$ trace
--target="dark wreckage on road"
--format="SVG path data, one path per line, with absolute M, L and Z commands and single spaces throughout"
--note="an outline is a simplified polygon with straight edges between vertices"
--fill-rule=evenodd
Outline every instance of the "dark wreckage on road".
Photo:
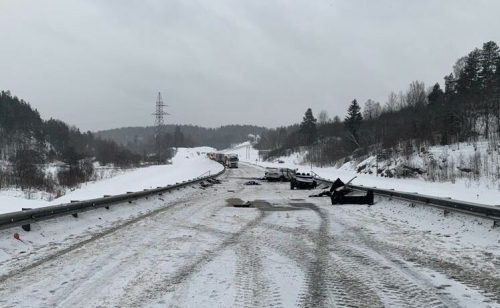
M 359 195 L 353 194 L 354 190 L 348 187 L 344 182 L 337 178 L 332 185 L 328 191 L 324 191 L 317 195 L 311 195 L 311 197 L 331 197 L 331 205 L 342 204 L 363 204 L 374 205 L 374 193 L 371 189 L 366 192 L 366 195 Z M 349 184 L 352 180 L 348 182 Z

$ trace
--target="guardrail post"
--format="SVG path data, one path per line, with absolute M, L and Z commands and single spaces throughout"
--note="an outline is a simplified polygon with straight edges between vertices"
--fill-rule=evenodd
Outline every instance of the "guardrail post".
M 30 225 L 31 224 L 25 224 L 27 225 L 22 225 L 22 229 L 26 231 L 30 231 L 31 230 Z
M 104 195 L 103 197 L 105 198 L 110 197 L 112 196 L 110 195 Z M 105 206 L 105 209 L 109 210 L 111 208 L 109 206 Z
M 29 224 L 25 224 L 27 225 L 22 225 L 22 228 L 23 230 L 29 232 L 27 231 L 31 231 L 31 225 Z M 22 212 L 23 211 L 31 210 L 33 208 L 22 208 Z
M 130 205 L 132 202 L 132 200 L 129 199 L 128 202 Z M 127 194 L 131 194 L 134 192 L 127 192 Z
M 74 214 L 70 214 L 75 218 L 78 218 L 78 214 L 76 213 L 72 213 Z M 80 202 L 77 200 L 72 200 L 69 202 L 73 203 Z

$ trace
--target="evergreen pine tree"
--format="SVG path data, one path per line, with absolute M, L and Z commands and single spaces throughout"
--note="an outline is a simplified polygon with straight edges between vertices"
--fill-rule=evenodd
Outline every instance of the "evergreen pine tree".
M 480 88 L 480 75 L 481 67 L 480 63 L 481 57 L 481 51 L 477 48 L 469 54 L 466 59 L 464 68 L 457 81 L 458 89 L 459 92 L 462 92 L 462 94 L 471 94 L 477 92 Z
M 495 83 L 495 74 L 498 69 L 498 65 L 500 58 L 500 50 L 497 44 L 492 41 L 483 44 L 483 48 L 480 55 L 481 70 L 479 76 L 482 86 L 487 89 L 492 87 Z
M 428 97 L 429 107 L 434 106 L 440 102 L 444 99 L 444 93 L 440 87 L 439 83 L 436 83 L 433 88 L 431 93 L 429 93 Z
M 300 133 L 304 136 L 306 144 L 313 144 L 316 138 L 316 123 L 317 119 L 314 118 L 313 113 L 311 108 L 308 108 L 306 112 L 302 122 L 300 125 Z
M 361 109 L 356 99 L 354 99 L 348 109 L 348 113 L 344 121 L 345 126 L 349 133 L 350 139 L 354 142 L 357 147 L 359 147 L 359 136 L 358 134 L 360 126 L 363 120 L 360 110 Z
M 174 139 L 173 142 L 175 147 L 181 147 L 185 146 L 184 141 L 184 135 L 181 131 L 179 126 L 176 126 L 173 138 Z

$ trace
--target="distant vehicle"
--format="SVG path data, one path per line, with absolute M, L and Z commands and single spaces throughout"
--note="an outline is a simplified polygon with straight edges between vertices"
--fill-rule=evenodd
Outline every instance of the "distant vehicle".
M 283 182 L 290 181 L 293 177 L 294 172 L 295 174 L 295 170 L 287 168 L 281 168 L 267 167 L 265 173 L 265 178 L 269 181 L 279 181 Z
M 238 155 L 236 154 L 227 154 L 225 158 L 225 165 L 229 168 L 238 168 L 238 160 L 239 162 Z
M 313 176 L 309 173 L 305 173 L 295 172 L 290 182 L 290 187 L 293 191 L 294 188 L 301 189 L 312 189 L 317 187 L 317 183 Z
M 279 173 L 278 168 L 267 167 L 265 171 L 265 176 L 264 176 L 266 180 L 271 181 L 277 181 L 279 178 Z
M 221 153 L 216 153 L 215 156 L 215 160 L 220 163 L 223 164 L 225 163 L 225 154 Z
M 283 182 L 287 182 L 291 181 L 295 174 L 296 170 L 288 168 L 279 168 L 280 175 L 279 180 Z

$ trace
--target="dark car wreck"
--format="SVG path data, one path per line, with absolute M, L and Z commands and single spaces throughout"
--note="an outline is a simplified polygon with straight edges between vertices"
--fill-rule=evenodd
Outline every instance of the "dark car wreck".
M 365 195 L 352 195 L 353 190 L 349 188 L 338 178 L 332 185 L 330 192 L 330 196 L 332 205 L 339 204 L 363 204 L 374 205 L 374 194 L 373 190 L 368 190 Z
M 324 191 L 319 194 L 310 196 L 313 197 L 320 197 L 327 196 L 331 198 L 332 205 L 339 204 L 363 204 L 374 205 L 374 195 L 373 190 L 368 190 L 366 195 L 353 195 L 353 190 L 347 187 L 345 183 L 338 178 L 332 185 L 329 191 Z M 352 180 L 348 182 L 349 184 Z
M 342 190 L 338 191 L 335 191 L 331 196 L 331 201 L 332 205 L 339 204 L 364 204 L 373 205 L 374 203 L 374 194 L 373 190 L 368 190 L 365 195 L 350 195 L 342 193 Z
M 293 191 L 294 188 L 301 189 L 313 189 L 317 187 L 317 183 L 313 176 L 308 173 L 304 173 L 296 172 L 292 174 L 290 182 L 290 187 Z

